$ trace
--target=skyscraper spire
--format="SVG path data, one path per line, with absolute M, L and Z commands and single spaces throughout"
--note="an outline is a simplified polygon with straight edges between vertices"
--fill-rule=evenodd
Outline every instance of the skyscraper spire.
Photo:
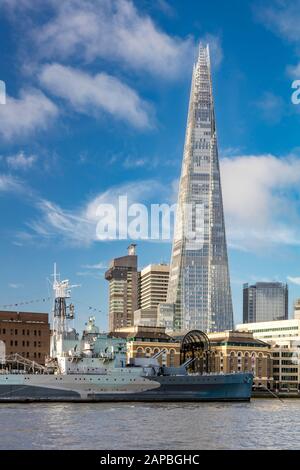
M 188 330 L 196 328 L 205 331 L 219 331 L 233 328 L 233 316 L 224 219 L 217 142 L 212 86 L 209 47 L 200 43 L 198 58 L 193 71 L 188 117 L 178 199 L 178 203 L 171 262 L 171 267 L 167 302 L 174 305 L 173 330 Z

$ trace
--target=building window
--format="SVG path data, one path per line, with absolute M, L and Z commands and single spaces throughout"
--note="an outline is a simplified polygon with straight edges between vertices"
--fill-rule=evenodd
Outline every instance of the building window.
M 170 367 L 174 367 L 175 365 L 175 351 L 176 350 L 172 349 L 170 351 Z
M 143 357 L 143 348 L 139 347 L 140 348 L 137 348 L 136 352 L 136 356 L 137 358 L 142 357 Z
M 152 356 L 151 355 L 151 349 L 150 348 L 146 348 L 146 352 L 145 356 L 148 357 Z

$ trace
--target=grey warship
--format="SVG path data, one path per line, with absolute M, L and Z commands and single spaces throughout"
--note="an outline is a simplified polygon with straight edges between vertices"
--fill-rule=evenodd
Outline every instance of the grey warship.
M 94 317 L 89 318 L 85 335 L 80 339 L 75 329 L 69 326 L 74 317 L 74 304 L 67 305 L 66 301 L 70 296 L 69 280 L 62 281 L 58 280 L 55 272 L 53 288 L 55 293 L 50 357 L 46 362 L 46 366 L 39 365 L 17 355 L 5 358 L 0 367 L 0 402 L 35 402 L 39 401 L 52 402 L 62 402 L 146 401 L 155 402 L 178 401 L 250 401 L 253 378 L 251 373 L 220 374 L 190 372 L 194 358 L 189 358 L 178 367 L 161 366 L 160 356 L 165 353 L 163 349 L 151 357 L 135 358 L 128 365 L 126 357 L 126 352 L 120 343 L 120 339 L 103 333 L 96 327 Z

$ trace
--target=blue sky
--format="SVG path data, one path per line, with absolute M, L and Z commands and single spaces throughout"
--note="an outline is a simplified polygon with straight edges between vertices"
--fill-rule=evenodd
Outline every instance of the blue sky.
M 194 0 L 184 1 L 68 0 L 0 0 L 0 79 L 6 82 L 7 105 L 0 105 L 0 208 L 2 218 L 0 256 L 0 304 L 4 305 L 48 297 L 51 290 L 48 280 L 55 260 L 62 275 L 82 286 L 74 290 L 73 299 L 77 308 L 77 325 L 81 327 L 94 307 L 99 326 L 105 329 L 107 322 L 107 284 L 103 276 L 110 259 L 125 254 L 128 240 L 101 242 L 95 238 L 96 208 L 98 202 L 108 202 L 119 194 L 127 194 L 130 200 L 149 204 L 174 200 L 181 164 L 192 66 L 200 39 L 210 42 L 213 66 L 213 79 L 235 320 L 240 322 L 242 314 L 242 283 L 263 280 L 278 280 L 290 283 L 290 313 L 293 300 L 300 295 L 300 147 L 299 143 L 300 107 L 291 103 L 292 81 L 300 78 L 300 1 Z M 140 268 L 151 262 L 170 261 L 170 243 L 137 242 Z M 32 310 L 50 310 L 50 302 L 28 304 Z

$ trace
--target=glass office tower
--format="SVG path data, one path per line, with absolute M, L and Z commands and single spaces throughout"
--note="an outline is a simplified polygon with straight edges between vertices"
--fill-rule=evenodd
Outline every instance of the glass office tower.
M 167 298 L 167 303 L 171 312 L 173 305 L 172 330 L 177 331 L 199 329 L 203 331 L 221 331 L 233 328 L 233 315 L 224 220 L 217 142 L 211 75 L 209 48 L 200 45 L 198 59 L 193 72 L 188 117 L 179 192 Z
M 258 282 L 254 285 L 243 284 L 243 323 L 250 323 L 270 321 L 284 320 L 288 319 L 288 285 L 280 282 Z

